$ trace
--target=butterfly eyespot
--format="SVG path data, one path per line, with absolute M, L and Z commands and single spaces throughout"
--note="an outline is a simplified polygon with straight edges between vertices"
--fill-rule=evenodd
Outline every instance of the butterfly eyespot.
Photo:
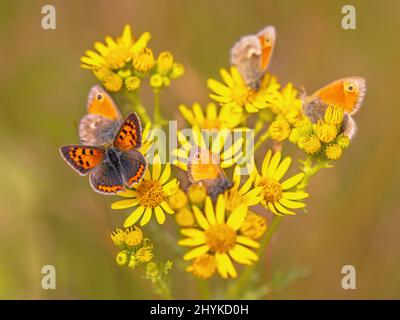
M 195 160 L 200 160 L 200 152 L 196 152 L 194 156 Z
M 99 94 L 97 94 L 96 98 L 99 102 L 100 101 L 103 99 L 103 96 L 100 92 Z
M 345 85 L 345 90 L 348 92 L 353 92 L 355 90 L 355 86 L 353 84 L 349 83 Z

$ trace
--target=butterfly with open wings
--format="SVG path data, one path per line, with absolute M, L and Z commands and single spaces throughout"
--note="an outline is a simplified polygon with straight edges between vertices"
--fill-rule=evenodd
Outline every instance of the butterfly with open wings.
M 125 190 L 125 186 L 129 188 L 134 184 L 139 182 L 144 175 L 147 165 L 146 159 L 137 149 L 141 147 L 142 143 L 142 132 L 140 120 L 136 113 L 131 113 L 123 122 L 110 145 L 106 147 L 82 145 L 67 145 L 60 148 L 61 157 L 76 171 L 81 175 L 89 175 L 90 186 L 97 192 L 108 195 L 112 195 Z

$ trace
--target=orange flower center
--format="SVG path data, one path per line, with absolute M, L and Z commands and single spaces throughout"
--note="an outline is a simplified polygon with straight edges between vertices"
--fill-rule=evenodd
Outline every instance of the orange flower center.
M 259 184 L 259 185 L 263 187 L 262 193 L 263 197 L 266 202 L 276 202 L 281 199 L 282 193 L 282 189 L 281 184 L 277 181 L 273 179 L 269 178 L 264 178 L 266 179 L 261 180 Z
M 232 228 L 225 224 L 214 224 L 210 228 L 206 230 L 205 235 L 206 243 L 212 251 L 219 253 L 224 253 L 232 249 L 236 242 L 236 232 Z
M 137 191 L 139 201 L 140 205 L 146 208 L 152 208 L 157 207 L 160 203 L 164 201 L 164 194 L 163 189 L 161 185 L 158 181 L 150 180 L 142 180 L 139 185 L 136 191 Z

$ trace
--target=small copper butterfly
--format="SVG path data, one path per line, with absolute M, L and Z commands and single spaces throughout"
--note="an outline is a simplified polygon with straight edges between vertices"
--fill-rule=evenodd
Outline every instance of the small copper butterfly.
M 219 194 L 224 193 L 228 189 L 232 187 L 233 183 L 227 179 L 224 172 L 220 166 L 216 155 L 205 149 L 204 148 L 192 147 L 190 154 L 188 165 L 188 171 L 187 171 L 189 182 L 193 184 L 201 184 L 206 188 L 208 196 L 215 202 Z
M 232 47 L 230 56 L 231 58 L 231 63 L 237 67 L 239 72 L 242 76 L 247 84 L 253 88 L 257 88 L 262 77 L 266 71 L 270 61 L 275 46 L 276 34 L 274 26 L 267 26 L 255 35 L 248 35 L 243 37 Z
M 314 123 L 321 119 L 323 119 L 326 108 L 330 105 L 335 105 L 341 107 L 344 113 L 343 130 L 346 135 L 351 139 L 355 134 L 357 129 L 356 124 L 352 116 L 361 108 L 367 88 L 365 79 L 358 77 L 347 77 L 335 81 L 325 86 L 309 96 L 304 98 L 303 109 L 306 116 Z
M 79 128 L 79 135 L 81 144 L 95 146 L 106 146 L 110 145 L 114 137 L 121 125 L 123 120 L 122 116 L 116 105 L 110 95 L 100 86 L 97 85 L 92 87 L 88 95 L 87 110 L 88 114 L 83 117 L 80 121 Z
M 75 145 L 67 145 L 60 148 L 61 157 L 76 171 L 81 175 L 89 175 L 90 186 L 97 192 L 108 195 L 112 195 L 125 190 L 125 187 L 131 187 L 134 183 L 138 183 L 144 175 L 147 165 L 146 159 L 137 149 L 141 147 L 142 141 L 142 133 L 140 120 L 136 113 L 131 113 L 123 122 L 113 140 L 111 145 L 105 148 L 97 146 Z

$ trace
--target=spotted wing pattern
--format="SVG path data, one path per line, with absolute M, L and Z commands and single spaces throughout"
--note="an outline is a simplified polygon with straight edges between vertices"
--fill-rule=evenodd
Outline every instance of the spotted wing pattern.
M 133 149 L 140 148 L 142 144 L 142 132 L 140 120 L 136 113 L 131 113 L 124 121 L 114 140 L 114 146 L 124 151 Z
M 75 170 L 81 175 L 85 175 L 94 168 L 101 163 L 104 158 L 105 151 L 103 148 L 88 146 L 71 145 L 67 145 L 60 148 L 61 155 L 66 162 Z

